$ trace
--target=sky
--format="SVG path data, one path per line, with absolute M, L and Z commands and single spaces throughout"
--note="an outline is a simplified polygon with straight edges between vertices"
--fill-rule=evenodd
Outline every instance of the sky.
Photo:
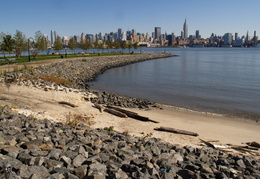
M 121 28 L 125 31 L 133 29 L 140 33 L 148 33 L 151 35 L 154 31 L 154 27 L 161 27 L 161 32 L 173 33 L 177 36 L 180 36 L 183 29 L 183 24 L 186 17 L 188 26 L 188 31 L 189 35 L 195 35 L 195 31 L 199 29 L 200 35 L 204 38 L 209 37 L 212 33 L 222 36 L 226 33 L 236 33 L 240 36 L 246 35 L 247 30 L 252 37 L 255 30 L 260 37 L 260 0 L 159 0 L 72 0 L 0 0 L 0 32 L 11 34 L 15 34 L 16 30 L 20 30 L 25 34 L 27 38 L 34 37 L 36 31 L 40 30 L 43 34 L 47 34 L 50 38 L 50 31 L 55 30 L 58 35 L 70 37 L 75 35 L 86 34 L 117 32 L 117 28 Z

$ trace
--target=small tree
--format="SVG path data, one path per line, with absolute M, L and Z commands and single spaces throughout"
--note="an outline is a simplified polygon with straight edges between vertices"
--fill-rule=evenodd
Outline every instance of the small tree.
M 16 34 L 14 36 L 15 44 L 14 42 L 14 47 L 17 59 L 18 57 L 19 59 L 23 50 L 24 52 L 27 48 L 26 42 L 27 42 L 25 35 L 20 31 L 18 30 L 16 30 Z
M 126 41 L 122 41 L 121 45 L 122 51 L 122 55 L 124 50 L 125 49 L 127 48 L 127 44 Z
M 110 40 L 106 40 L 106 43 L 105 41 L 107 51 L 109 52 L 109 49 L 113 48 L 112 47 L 112 42 Z
M 120 48 L 120 44 L 116 39 L 113 44 L 113 46 L 115 49 L 119 49 Z
M 59 52 L 61 50 L 63 49 L 61 38 L 58 36 L 54 43 L 54 49 Z M 59 53 L 59 54 L 60 54 L 61 53 Z
M 2 47 L 3 41 L 3 40 L 6 35 L 5 33 L 1 32 L 0 35 L 0 50 L 4 53 L 4 51 Z M 4 55 L 5 55 L 6 54 L 4 54 Z
M 47 49 L 47 41 L 44 36 L 41 32 L 42 31 L 37 31 L 35 34 L 35 46 L 37 49 L 38 50 L 46 51 Z
M 75 39 L 72 37 L 69 39 L 68 45 L 69 49 L 74 51 L 74 55 L 75 54 L 75 50 L 77 46 Z
M 132 47 L 133 48 L 132 42 L 129 40 L 127 46 L 128 50 L 129 48 L 129 54 Z
M 133 45 L 134 49 L 138 49 L 138 42 L 135 42 Z
M 12 37 L 11 35 L 7 35 L 3 37 L 2 48 L 2 50 L 8 52 L 9 54 L 13 51 L 15 43 L 15 41 Z
M 91 43 L 87 40 L 89 39 L 85 39 L 82 43 L 81 46 L 81 50 L 82 48 L 85 52 L 85 54 L 88 49 L 90 49 L 91 45 Z

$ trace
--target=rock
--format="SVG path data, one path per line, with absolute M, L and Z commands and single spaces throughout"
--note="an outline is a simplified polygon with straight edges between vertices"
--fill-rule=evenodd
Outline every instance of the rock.
M 100 164 L 93 164 L 89 165 L 89 167 L 88 176 L 97 175 L 102 175 L 100 176 L 104 175 L 105 177 L 106 171 L 106 165 Z
M 183 178 L 188 178 L 186 179 L 191 178 L 196 178 L 196 174 L 192 171 L 185 169 L 181 169 L 183 170 L 180 170 L 176 173 Z
M 83 165 L 78 167 L 75 169 L 75 175 L 79 177 L 81 179 L 85 178 L 83 177 L 86 176 L 88 170 L 88 166 L 87 165 Z
M 236 163 L 239 167 L 244 168 L 242 169 L 246 168 L 246 166 L 243 161 L 242 159 L 238 160 L 237 159 Z
M 84 157 L 84 156 L 80 154 L 81 155 L 76 156 L 73 160 L 72 164 L 76 167 L 78 167 L 82 165 L 85 160 L 86 162 L 86 157 Z
M 48 156 L 51 160 L 52 159 L 59 160 L 60 156 L 60 155 L 62 152 L 62 150 L 58 149 L 54 149 L 52 150 L 51 150 Z

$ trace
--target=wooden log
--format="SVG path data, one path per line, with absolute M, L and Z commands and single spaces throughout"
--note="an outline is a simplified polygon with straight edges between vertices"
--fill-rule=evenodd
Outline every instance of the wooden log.
M 105 108 L 104 111 L 110 113 L 119 117 L 126 118 L 128 117 L 126 114 L 119 111 L 117 111 L 113 109 Z
M 64 104 L 74 108 L 74 107 L 78 107 L 78 106 L 68 102 L 64 101 L 57 102 L 60 104 Z
M 254 141 L 252 142 L 248 142 L 244 143 L 247 144 L 249 146 L 253 147 L 260 148 L 260 144 Z
M 198 134 L 193 132 L 183 130 L 167 127 L 162 127 L 162 126 L 158 128 L 154 128 L 154 130 L 161 131 L 171 132 L 174 133 L 181 134 L 194 136 L 198 136 Z
M 147 117 L 141 116 L 137 113 L 123 109 L 117 107 L 111 106 L 107 106 L 107 107 L 118 111 L 124 113 L 129 117 L 139 120 L 147 122 L 159 123 L 159 122 L 152 120 Z
M 105 107 L 99 104 L 96 103 L 94 104 L 96 108 L 98 108 L 101 113 L 104 111 Z
M 113 109 L 106 108 L 105 106 L 95 103 L 95 105 L 94 103 L 95 107 L 99 109 L 101 113 L 102 112 L 104 111 L 109 113 L 120 117 L 126 118 L 129 117 L 125 114 L 119 111 L 117 111 Z
M 208 142 L 204 140 L 200 139 L 201 141 L 202 142 L 208 146 L 209 147 L 215 148 L 215 146 L 209 142 Z

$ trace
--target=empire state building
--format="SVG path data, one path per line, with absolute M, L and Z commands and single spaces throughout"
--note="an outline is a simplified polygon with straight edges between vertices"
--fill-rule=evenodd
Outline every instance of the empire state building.
M 183 27 L 184 37 L 185 39 L 188 38 L 188 24 L 186 22 L 186 17 L 185 20 Z

